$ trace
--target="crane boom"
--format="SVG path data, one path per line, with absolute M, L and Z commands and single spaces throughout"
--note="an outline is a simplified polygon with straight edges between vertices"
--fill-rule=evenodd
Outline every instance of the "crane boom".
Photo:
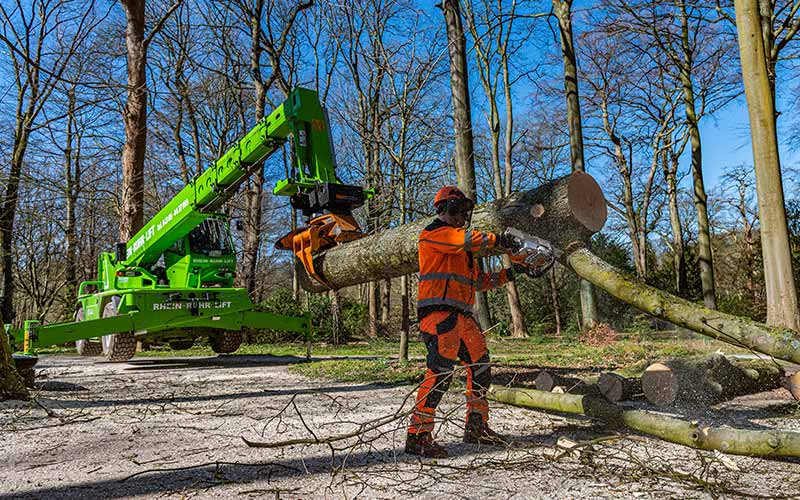
M 156 262 L 167 249 L 220 209 L 236 192 L 241 184 L 272 154 L 281 148 L 291 135 L 295 138 L 293 142 L 296 162 L 293 166 L 290 178 L 277 182 L 274 192 L 279 195 L 292 196 L 292 205 L 313 213 L 329 207 L 309 204 L 306 194 L 322 186 L 338 185 L 340 189 L 362 189 L 354 186 L 343 186 L 336 176 L 333 154 L 325 112 L 319 102 L 317 93 L 309 89 L 297 88 L 290 93 L 287 99 L 268 116 L 263 119 L 209 168 L 186 186 L 143 226 L 127 243 L 125 265 L 146 266 Z

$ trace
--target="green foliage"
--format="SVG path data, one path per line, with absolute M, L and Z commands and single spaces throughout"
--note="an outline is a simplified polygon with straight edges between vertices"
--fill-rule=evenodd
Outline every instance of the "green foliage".
M 308 309 L 312 317 L 312 341 L 319 342 L 332 342 L 334 338 L 334 317 L 331 310 L 331 300 L 327 294 L 314 294 L 308 296 Z M 362 331 L 367 319 L 367 311 L 365 305 L 340 298 L 340 329 L 338 333 L 338 342 L 344 342 L 354 337 Z M 281 288 L 275 291 L 264 301 L 257 306 L 258 310 L 275 314 L 298 316 L 304 314 L 306 309 L 302 302 L 295 297 L 291 289 Z M 294 333 L 272 330 L 248 332 L 250 341 L 256 343 L 267 343 L 291 340 L 297 340 L 301 335 Z

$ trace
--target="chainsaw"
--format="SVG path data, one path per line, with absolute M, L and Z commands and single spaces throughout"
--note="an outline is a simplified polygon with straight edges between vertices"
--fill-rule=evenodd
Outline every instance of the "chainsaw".
M 515 228 L 507 228 L 505 233 L 509 238 L 513 240 L 515 249 L 509 252 L 514 268 L 518 271 L 535 278 L 543 276 L 554 264 L 556 259 L 560 257 L 563 253 L 549 242 L 545 240 L 526 233 Z

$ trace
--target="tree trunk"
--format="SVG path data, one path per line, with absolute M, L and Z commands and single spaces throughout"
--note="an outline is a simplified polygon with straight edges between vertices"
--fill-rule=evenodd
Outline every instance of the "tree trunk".
M 558 295 L 558 289 L 556 281 L 556 266 L 554 265 L 548 274 L 551 293 L 551 301 L 555 322 L 555 329 L 556 327 L 555 336 L 561 336 L 561 322 L 560 303 Z
M 460 188 L 470 199 L 477 200 L 477 194 L 474 159 L 474 153 L 468 73 L 466 54 L 467 50 L 460 9 L 459 0 L 444 0 L 442 6 L 447 32 L 453 117 L 453 123 L 455 138 L 455 163 L 458 182 Z M 476 292 L 476 311 L 481 328 L 487 331 L 491 326 L 491 321 L 486 294 L 482 292 Z
M 675 291 L 678 296 L 684 296 L 686 293 L 687 279 L 685 259 L 685 247 L 684 243 L 683 232 L 678 203 L 677 173 L 679 164 L 679 156 L 671 154 L 668 162 L 666 151 L 662 160 L 667 191 L 670 220 L 670 225 L 672 236 L 673 265 L 675 276 Z
M 800 361 L 800 333 L 787 329 L 769 326 L 748 319 L 711 310 L 652 287 L 636 282 L 585 249 L 579 249 L 570 254 L 567 258 L 568 265 L 579 275 L 605 290 L 613 296 L 651 315 L 717 340 L 757 351 L 777 358 L 796 363 Z
M 254 173 L 248 182 L 245 191 L 245 210 L 243 223 L 244 229 L 242 247 L 242 272 L 240 278 L 242 284 L 253 297 L 256 293 L 258 256 L 261 242 L 261 222 L 262 214 L 264 174 L 263 163 Z M 264 0 L 256 0 L 249 17 L 251 42 L 250 59 L 250 74 L 253 81 L 255 93 L 255 121 L 261 120 L 264 115 L 266 94 L 267 90 L 261 73 L 262 33 L 261 25 Z
M 552 5 L 559 23 L 559 30 L 564 70 L 564 81 L 567 109 L 567 119 L 569 128 L 570 150 L 572 170 L 585 172 L 584 153 L 578 80 L 577 64 L 571 20 L 571 12 L 572 0 L 553 0 Z M 580 280 L 580 296 L 582 319 L 582 326 L 584 330 L 593 327 L 597 322 L 597 309 L 594 289 L 588 281 Z
M 401 321 L 400 336 L 399 359 L 402 362 L 408 362 L 408 347 L 410 332 L 410 309 L 409 276 L 404 274 L 401 278 Z
M 716 309 L 715 285 L 711 243 L 710 227 L 707 208 L 707 198 L 704 186 L 703 174 L 701 134 L 699 128 L 699 119 L 696 112 L 694 86 L 692 78 L 694 63 L 689 33 L 690 29 L 690 21 L 687 9 L 686 2 L 680 2 L 681 14 L 680 18 L 681 26 L 682 58 L 679 64 L 679 78 L 681 83 L 686 123 L 690 141 L 691 151 L 691 167 L 693 182 L 693 198 L 696 211 L 698 228 L 698 249 L 700 273 L 704 304 L 708 309 Z
M 716 355 L 675 359 L 651 364 L 642 375 L 642 388 L 647 400 L 658 406 L 666 406 L 682 404 L 693 405 L 711 405 L 732 399 L 738 396 L 772 390 L 778 388 L 784 376 L 784 370 L 776 365 L 760 361 L 753 363 L 742 363 L 730 360 L 721 355 Z
M 338 290 L 329 290 L 331 320 L 332 324 L 332 344 L 337 347 L 340 343 L 341 325 L 341 319 L 339 299 L 339 294 Z
M 146 78 L 147 56 L 147 46 L 145 40 L 145 0 L 122 0 L 127 20 L 126 31 L 128 97 L 123 114 L 125 133 L 125 142 L 122 155 L 122 178 L 121 217 L 119 231 L 119 241 L 126 242 L 144 225 L 144 161 L 147 142 L 147 83 Z
M 592 235 L 603 227 L 607 214 L 605 199 L 600 188 L 590 175 L 580 172 L 551 181 L 533 190 L 515 193 L 508 197 L 481 205 L 475 208 L 472 227 L 477 230 L 500 233 L 510 226 L 551 241 L 559 248 L 570 248 L 584 244 Z M 417 238 L 422 229 L 432 221 L 431 217 L 420 220 L 337 246 L 315 257 L 314 266 L 334 289 L 381 279 L 398 277 L 418 271 Z M 301 284 L 307 291 L 322 291 L 327 289 L 322 285 L 311 281 L 305 272 L 301 272 Z M 539 217 L 535 216 L 540 210 L 544 211 Z
M 601 398 L 583 395 L 561 394 L 525 389 L 504 388 L 492 385 L 487 396 L 491 400 L 522 407 L 554 412 L 588 416 L 613 425 L 624 426 L 639 432 L 675 443 L 703 450 L 716 450 L 732 454 L 751 456 L 788 457 L 800 457 L 800 433 L 793 431 L 765 430 L 749 430 L 726 427 L 711 427 L 695 421 L 687 421 L 661 414 L 640 410 L 626 410 Z
M 77 232 L 76 209 L 81 186 L 81 169 L 80 158 L 81 152 L 80 139 L 75 128 L 75 88 L 68 89 L 68 111 L 64 153 L 66 213 L 65 230 L 66 247 L 65 252 L 65 285 L 64 295 L 68 304 L 73 303 L 77 294 L 78 281 L 77 262 Z M 77 142 L 73 151 L 73 142 L 77 135 Z M 65 315 L 70 319 L 72 310 Z
M 381 323 L 385 326 L 389 324 L 391 316 L 391 278 L 384 278 L 382 287 L 381 288 Z
M 793 275 L 792 260 L 788 236 L 776 127 L 774 96 L 774 83 L 770 81 L 769 70 L 767 66 L 768 56 L 764 51 L 764 45 L 757 42 L 763 38 L 758 0 L 735 0 L 736 16 L 742 70 L 748 107 L 755 170 L 767 306 L 767 324 L 794 329 L 799 327 L 797 291 Z
M 371 338 L 377 338 L 378 334 L 378 322 L 379 300 L 379 293 L 380 289 L 378 281 L 374 280 L 370 280 L 367 285 L 368 319 L 368 330 L 367 335 Z
M 25 400 L 30 399 L 30 395 L 23 379 L 18 372 L 14 363 L 8 337 L 4 332 L 0 332 L 0 400 L 10 399 Z M 0 315 L 0 325 L 4 324 Z

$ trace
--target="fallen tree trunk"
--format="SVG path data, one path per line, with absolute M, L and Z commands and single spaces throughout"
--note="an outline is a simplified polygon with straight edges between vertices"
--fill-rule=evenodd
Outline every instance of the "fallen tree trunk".
M 616 426 L 624 426 L 641 433 L 676 443 L 699 449 L 749 456 L 774 457 L 800 457 L 800 433 L 792 431 L 766 430 L 754 430 L 709 426 L 643 410 L 626 410 L 601 398 L 567 394 L 558 394 L 530 389 L 512 389 L 492 386 L 488 392 L 489 399 L 504 403 L 522 407 L 591 417 Z
M 582 248 L 569 253 L 565 260 L 575 273 L 603 289 L 615 297 L 653 316 L 661 318 L 704 335 L 733 345 L 748 348 L 781 359 L 800 364 L 800 333 L 785 328 L 773 327 L 745 318 L 711 310 L 639 282 L 627 276 L 586 249 Z
M 643 392 L 641 379 L 628 378 L 613 372 L 604 372 L 599 377 L 597 383 L 600 392 L 607 401 L 615 403 L 620 401 L 629 400 Z
M 601 189 L 590 175 L 579 172 L 557 179 L 530 191 L 516 193 L 504 198 L 475 207 L 470 229 L 487 232 L 500 233 L 511 226 L 552 242 L 560 248 L 570 248 L 576 243 L 584 243 L 604 225 L 607 215 L 606 202 Z M 340 245 L 314 257 L 314 267 L 331 287 L 337 289 L 370 281 L 397 277 L 418 271 L 417 239 L 420 232 L 434 218 L 427 218 Z M 329 288 L 311 279 L 301 268 L 299 274 L 302 286 L 306 291 L 319 292 Z
M 666 406 L 682 404 L 691 405 L 709 405 L 732 399 L 738 396 L 772 390 L 781 386 L 781 382 L 784 377 L 784 370 L 776 365 L 763 362 L 741 362 L 717 355 L 673 359 L 651 364 L 642 375 L 642 388 L 647 400 L 658 406 Z

